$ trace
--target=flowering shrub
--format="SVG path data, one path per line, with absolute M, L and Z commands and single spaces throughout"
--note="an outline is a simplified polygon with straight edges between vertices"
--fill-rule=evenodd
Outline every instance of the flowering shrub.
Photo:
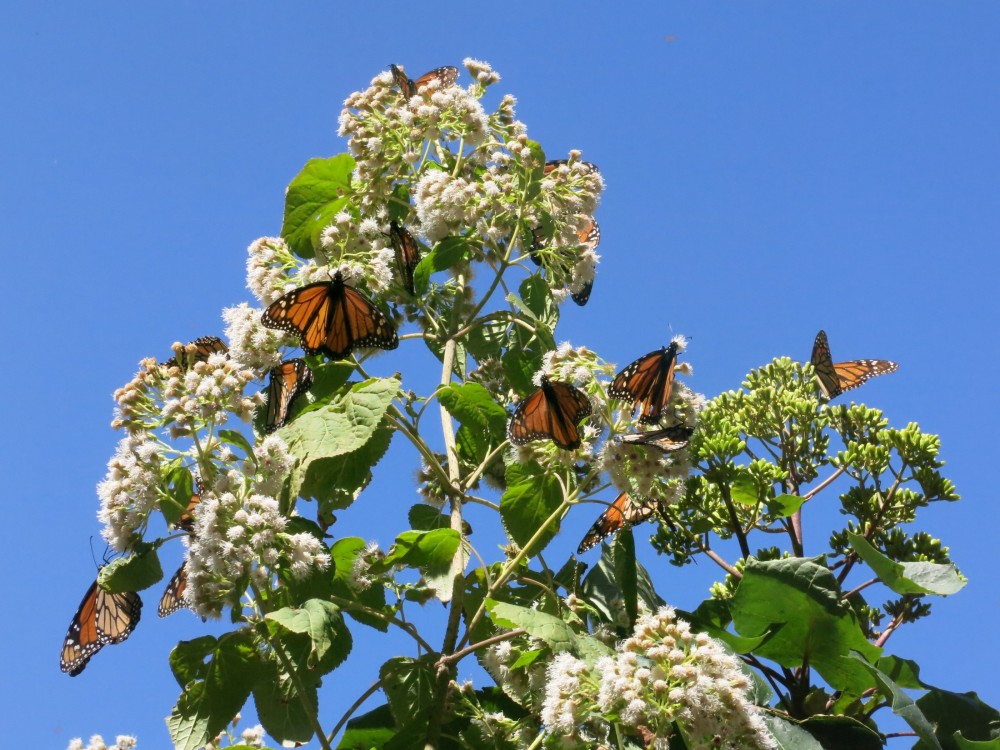
M 179 643 L 169 661 L 183 691 L 167 723 L 177 748 L 212 747 L 252 694 L 262 726 L 242 733 L 246 746 L 315 741 L 329 749 L 343 729 L 340 747 L 645 747 L 668 748 L 879 747 L 877 709 L 904 706 L 902 688 L 924 688 L 914 665 L 884 651 L 892 632 L 929 614 L 928 597 L 956 592 L 964 583 L 940 541 L 903 529 L 926 504 L 959 499 L 939 470 L 939 440 L 912 425 L 896 430 L 873 408 L 827 404 L 809 365 L 780 358 L 749 374 L 742 388 L 708 401 L 675 376 L 691 377 L 684 337 L 649 357 L 649 374 L 625 374 L 654 413 L 638 416 L 614 377 L 618 368 L 584 346 L 555 343 L 561 303 L 584 304 L 597 283 L 599 230 L 593 216 L 604 186 L 599 171 L 576 151 L 554 161 L 529 137 L 508 94 L 491 111 L 484 103 L 500 77 L 483 62 L 465 60 L 472 83 L 464 88 L 447 68 L 410 81 L 402 71 L 384 72 L 346 100 L 339 126 L 350 153 L 309 162 L 288 188 L 281 237 L 261 238 L 249 246 L 245 278 L 255 301 L 224 310 L 225 339 L 176 344 L 171 361 L 144 360 L 133 380 L 115 394 L 121 440 L 98 490 L 105 539 L 124 555 L 101 572 L 101 586 L 110 592 L 143 590 L 162 577 L 156 549 L 178 537 L 186 549 L 184 574 L 171 592 L 203 618 L 231 617 L 232 631 Z M 411 507 L 389 549 L 332 534 L 333 513 L 381 504 L 365 490 L 392 439 L 412 444 L 424 503 Z M 372 667 L 386 705 L 333 725 L 316 699 L 320 679 L 343 664 L 357 627 L 397 628 L 413 639 L 418 651 Z M 661 599 L 652 573 L 637 563 L 632 525 L 648 519 L 654 547 L 679 568 L 698 557 L 719 565 L 723 577 L 696 611 L 678 614 Z M 930 687 L 929 699 L 900 711 L 927 748 L 943 746 L 935 725 L 959 700 L 976 709 L 959 729 L 979 738 L 996 712 L 967 698 Z M 594 503 L 603 512 L 592 532 L 607 541 L 593 565 L 541 557 L 568 513 L 588 513 Z M 405 362 L 392 353 L 371 360 L 368 344 L 394 349 L 425 346 L 441 363 L 440 383 L 427 394 L 404 390 Z M 500 560 L 472 546 L 462 509 L 470 502 L 496 510 L 509 544 Z M 849 517 L 845 528 L 830 530 L 828 549 L 805 549 L 802 530 L 810 503 L 822 493 Z M 406 613 L 435 597 L 449 606 L 444 633 L 423 633 Z M 476 657 L 495 685 L 456 684 L 457 664 Z M 280 367 L 300 345 L 307 350 L 308 381 Z M 651 423 L 682 435 L 662 443 L 633 439 Z M 878 606 L 860 595 L 876 584 L 895 597 Z M 523 432 L 513 446 L 506 425 L 513 409 Z

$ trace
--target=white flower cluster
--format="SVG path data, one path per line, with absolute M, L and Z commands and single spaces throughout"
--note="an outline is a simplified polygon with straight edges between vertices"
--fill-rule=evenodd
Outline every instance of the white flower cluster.
M 116 737 L 115 744 L 110 746 L 106 744 L 102 736 L 95 734 L 89 740 L 86 746 L 81 738 L 75 738 L 70 741 L 66 750 L 132 750 L 136 747 L 137 741 L 134 736 L 124 735 L 120 735 Z
M 480 187 L 476 181 L 454 176 L 439 170 L 432 170 L 425 173 L 416 186 L 414 197 L 415 206 L 422 233 L 432 244 L 450 235 L 463 233 L 467 228 L 476 227 L 483 214 L 484 204 L 478 201 Z
M 105 479 L 98 484 L 97 493 L 101 502 L 98 518 L 104 525 L 102 536 L 111 547 L 118 551 L 124 551 L 129 547 L 133 535 L 145 522 L 149 514 L 156 506 L 159 495 L 160 469 L 162 461 L 159 445 L 150 439 L 145 432 L 127 436 L 120 441 L 114 455 L 109 461 Z
M 164 424 L 170 426 L 171 436 L 176 437 L 191 434 L 205 424 L 225 425 L 231 413 L 237 415 L 242 421 L 249 421 L 260 400 L 254 397 L 244 397 L 243 392 L 245 385 L 257 377 L 254 372 L 243 367 L 225 353 L 213 353 L 204 361 L 198 361 L 189 369 L 171 368 L 162 386 L 163 402 L 161 413 Z
M 280 364 L 282 358 L 280 350 L 281 346 L 297 346 L 297 340 L 291 335 L 264 327 L 261 321 L 262 311 L 243 302 L 236 306 L 224 309 L 222 315 L 226 325 L 225 334 L 229 342 L 229 357 L 234 363 L 261 374 Z
M 263 305 L 269 305 L 284 294 L 289 284 L 288 274 L 298 263 L 284 239 L 277 237 L 262 237 L 250 244 L 247 249 L 248 255 L 246 266 L 247 274 L 247 286 Z
M 526 706 L 541 705 L 547 680 L 546 668 L 543 661 L 537 660 L 526 667 L 511 668 L 524 651 L 542 648 L 543 644 L 530 637 L 521 648 L 515 648 L 512 641 L 503 641 L 487 648 L 482 655 L 482 665 L 506 694 L 520 704 Z
M 255 461 L 244 461 L 243 471 L 248 475 L 254 476 L 254 487 L 257 493 L 276 496 L 294 464 L 295 460 L 284 441 L 277 434 L 270 434 L 255 445 L 254 450 Z
M 243 730 L 241 737 L 244 745 L 254 748 L 265 748 L 264 737 L 265 734 L 262 725 L 258 724 L 250 728 Z
M 665 607 L 638 620 L 632 637 L 623 642 L 614 656 L 600 657 L 592 670 L 570 654 L 559 654 L 551 665 L 542 719 L 549 731 L 561 737 L 564 747 L 590 747 L 598 721 L 617 723 L 619 731 L 642 737 L 647 747 L 667 748 L 671 734 L 679 728 L 692 750 L 723 748 L 730 750 L 751 750 L 777 747 L 761 717 L 759 709 L 746 699 L 751 685 L 737 658 L 723 650 L 719 644 L 705 634 L 693 633 L 687 623 L 676 618 L 673 608 Z

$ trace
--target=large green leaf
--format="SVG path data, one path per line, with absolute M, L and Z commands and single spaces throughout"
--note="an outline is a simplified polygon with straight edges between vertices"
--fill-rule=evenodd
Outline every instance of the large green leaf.
M 602 615 L 603 622 L 611 624 L 617 623 L 622 595 L 618 582 L 613 551 L 607 544 L 602 544 L 602 553 L 600 559 L 583 580 L 579 594 Z M 654 612 L 666 603 L 655 591 L 650 576 L 641 563 L 636 562 L 636 593 L 638 600 L 642 602 L 647 610 Z
M 786 667 L 798 667 L 809 663 L 832 687 L 859 695 L 873 685 L 873 678 L 861 664 L 845 657 L 853 648 L 874 663 L 881 651 L 867 642 L 852 608 L 840 599 L 840 589 L 834 576 L 826 567 L 811 559 L 793 558 L 764 562 L 751 558 L 747 562 L 743 578 L 731 602 L 730 609 L 737 632 L 746 637 L 757 637 L 772 629 L 774 635 L 756 648 L 755 655 L 773 660 Z
M 523 628 L 528 634 L 541 640 L 556 652 L 573 650 L 577 636 L 570 626 L 561 619 L 547 613 L 503 602 L 487 600 L 487 608 L 493 621 L 497 626 L 510 629 Z
M 311 715 L 315 715 L 318 705 L 316 685 L 311 682 L 307 683 L 304 694 L 300 693 L 298 685 L 290 677 L 281 675 L 273 662 L 269 662 L 259 678 L 253 686 L 253 694 L 255 706 L 260 722 L 270 736 L 282 743 L 301 744 L 308 742 L 313 736 Z
M 487 389 L 477 383 L 453 384 L 439 393 L 438 397 L 441 404 L 461 424 L 456 439 L 460 455 L 471 463 L 478 463 L 484 459 L 490 450 L 501 444 L 505 438 L 507 413 L 493 398 Z
M 218 641 L 214 636 L 207 635 L 188 641 L 180 641 L 172 650 L 169 657 L 169 664 L 178 685 L 182 688 L 195 679 L 203 679 L 207 670 L 206 657 L 214 652 Z
M 447 237 L 439 242 L 434 248 L 423 256 L 414 271 L 414 288 L 416 296 L 423 296 L 428 291 L 430 278 L 433 273 L 447 270 L 468 256 L 475 249 L 475 245 L 470 239 L 463 237 Z
M 396 733 L 395 725 L 390 707 L 386 704 L 350 720 L 336 750 L 367 750 L 371 748 L 382 748 Z
M 823 745 L 804 729 L 794 723 L 770 714 L 764 714 L 763 720 L 777 743 L 777 750 L 824 750 Z
M 347 153 L 329 158 L 315 158 L 310 160 L 288 186 L 285 198 L 284 215 L 281 234 L 295 254 L 303 258 L 313 258 L 315 251 L 314 244 L 320 233 L 346 204 L 346 196 L 351 190 L 351 176 L 355 166 L 355 160 Z
M 551 331 L 543 325 L 533 321 L 523 314 L 517 316 L 527 327 L 535 329 L 535 334 L 520 325 L 514 324 L 508 331 L 507 348 L 501 359 L 503 370 L 514 390 L 521 394 L 527 394 L 537 389 L 532 380 L 534 374 L 541 368 L 544 355 L 555 348 L 555 341 Z
M 261 672 L 262 665 L 248 630 L 240 630 L 223 635 L 217 640 L 203 678 L 187 683 L 167 722 L 172 741 L 178 750 L 196 750 L 220 733 L 244 705 L 253 685 Z
M 500 506 L 501 519 L 507 533 L 514 542 L 523 547 L 530 540 L 563 501 L 562 489 L 558 479 L 535 462 L 527 464 L 513 464 L 507 467 L 507 489 L 501 497 Z M 559 521 L 554 521 L 529 553 L 536 554 L 542 550 L 559 530 Z
M 322 660 L 333 646 L 335 641 L 342 632 L 343 621 L 339 607 L 329 602 L 316 599 L 309 599 L 300 607 L 286 607 L 267 614 L 266 619 L 277 623 L 288 631 L 305 635 L 311 640 L 313 653 L 317 660 Z
M 434 664 L 437 656 L 429 655 L 419 660 L 407 657 L 395 657 L 384 663 L 378 671 L 388 703 L 397 724 L 401 725 L 409 722 L 416 718 L 425 717 L 434 705 L 435 671 Z
M 982 742 L 987 749 L 997 742 L 996 732 L 1000 722 L 1000 713 L 997 709 L 982 702 L 975 692 L 957 693 L 933 687 L 915 703 L 922 713 L 935 727 L 936 737 L 945 749 L 973 747 L 969 741 Z M 934 745 L 926 743 L 922 740 L 914 745 L 914 750 L 930 750 Z M 959 742 L 957 736 L 960 732 L 963 742 Z
M 907 723 L 928 747 L 937 750 L 942 750 L 940 744 L 935 736 L 934 728 L 910 696 L 905 693 L 898 685 L 876 667 L 855 651 L 849 655 L 872 673 L 879 685 L 884 696 L 890 699 L 892 711 L 904 719 Z
M 97 576 L 100 587 L 112 593 L 136 592 L 152 586 L 163 578 L 163 572 L 158 557 L 155 546 L 147 543 L 142 543 L 133 547 L 133 553 L 127 557 L 118 558 L 102 568 Z
M 615 577 L 619 585 L 628 621 L 628 629 L 633 629 L 638 616 L 637 567 L 634 538 L 631 529 L 627 527 L 620 530 L 616 536 L 613 548 L 613 558 L 615 569 Z
M 297 491 L 299 497 L 316 499 L 320 504 L 320 518 L 332 517 L 333 511 L 347 508 L 356 500 L 361 491 L 368 486 L 373 477 L 371 469 L 378 463 L 388 450 L 394 431 L 387 427 L 380 427 L 373 434 L 370 440 L 362 447 L 351 453 L 313 460 L 302 475 Z
M 520 286 L 519 291 L 524 306 L 533 314 L 536 319 L 551 330 L 555 328 L 559 318 L 559 307 L 555 304 L 549 284 L 539 275 L 533 275 L 524 279 Z
M 449 568 L 460 543 L 460 535 L 449 527 L 427 531 L 408 530 L 397 536 L 393 545 L 378 566 L 378 570 L 387 570 L 394 565 L 402 565 L 432 572 L 438 572 Z
M 925 594 L 945 596 L 956 593 L 966 585 L 967 581 L 952 564 L 938 564 L 927 562 L 896 562 L 881 553 L 862 536 L 847 531 L 851 545 L 858 554 L 873 570 L 881 582 L 898 594 Z
M 870 727 L 851 717 L 840 715 L 815 715 L 803 721 L 798 724 L 821 742 L 823 748 L 849 748 L 853 750 L 884 750 L 884 740 L 878 732 Z

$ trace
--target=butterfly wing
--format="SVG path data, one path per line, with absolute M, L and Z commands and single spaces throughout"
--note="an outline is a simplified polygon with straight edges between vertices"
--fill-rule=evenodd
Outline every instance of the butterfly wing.
M 687 446 L 694 429 L 682 424 L 668 427 L 664 429 L 620 436 L 620 441 L 626 443 L 652 446 L 664 452 L 674 452 Z
M 584 246 L 586 251 L 594 251 L 600 243 L 601 235 L 599 226 L 594 218 L 590 217 L 589 222 L 578 234 L 580 244 Z M 593 287 L 593 279 L 587 282 L 577 291 L 570 293 L 571 298 L 577 305 L 582 306 L 586 305 L 589 300 Z
M 404 98 L 409 99 L 415 92 L 415 83 L 407 77 L 402 67 L 391 64 L 390 69 L 394 82 L 399 88 Z
M 96 627 L 97 622 L 96 613 L 98 584 L 96 580 L 88 590 L 72 620 L 63 644 L 60 661 L 61 670 L 74 676 L 82 672 L 91 657 L 99 651 L 104 645 L 98 635 Z
M 833 364 L 827 337 L 824 330 L 820 330 L 815 339 L 811 357 L 811 362 L 825 398 L 829 400 L 843 392 Z
M 398 337 L 395 329 L 391 323 L 371 301 L 359 291 L 342 284 L 339 293 L 334 301 L 324 349 L 333 359 L 345 358 L 355 347 L 374 347 L 388 350 L 395 349 L 398 345 Z
M 96 609 L 96 628 L 99 639 L 105 644 L 116 644 L 125 641 L 135 628 L 140 618 L 142 603 L 139 595 L 135 592 L 110 593 L 98 587 Z
M 582 554 L 626 526 L 631 526 L 642 522 L 649 518 L 653 511 L 652 503 L 635 502 L 628 493 L 622 492 L 611 505 L 607 507 L 594 523 L 582 540 L 577 550 L 577 554 Z
M 285 361 L 270 371 L 270 377 L 268 389 L 268 401 L 265 432 L 269 433 L 283 426 L 287 421 L 293 401 L 312 384 L 313 377 L 310 369 L 302 359 L 293 359 Z
M 403 285 L 411 295 L 415 295 L 414 282 L 414 271 L 420 260 L 420 252 L 415 240 L 407 230 L 395 222 L 390 222 L 390 237 L 395 255 L 396 262 L 403 280 Z
M 337 282 L 340 277 L 339 272 L 331 282 L 315 282 L 293 290 L 272 303 L 264 312 L 261 319 L 264 326 L 300 335 L 302 347 L 307 354 L 314 354 L 320 351 L 325 345 L 331 308 Z
M 186 563 L 181 565 L 172 577 L 162 595 L 158 607 L 158 615 L 162 618 L 188 606 L 184 598 L 187 585 Z
M 591 413 L 591 404 L 587 395 L 567 382 L 551 381 L 543 376 L 542 386 L 517 407 L 508 425 L 508 437 L 514 445 L 522 445 L 534 440 L 551 439 L 560 447 L 569 450 L 577 448 L 581 443 L 577 423 Z
M 832 364 L 837 377 L 841 392 L 857 388 L 871 378 L 890 373 L 898 370 L 898 364 L 892 361 L 884 360 L 864 359 Z
M 668 403 L 672 387 L 678 345 L 673 342 L 666 347 L 647 354 L 631 363 L 616 376 L 608 390 L 610 397 L 640 405 L 639 424 L 654 424 L 659 421 L 662 412 Z
M 564 159 L 546 161 L 543 166 L 543 174 L 547 175 L 554 170 L 564 165 L 569 164 L 569 160 Z M 573 163 L 585 166 L 585 174 L 599 173 L 598 167 L 594 164 L 590 162 L 581 160 Z
M 457 67 L 451 66 L 443 66 L 434 69 L 422 75 L 413 82 L 413 90 L 418 92 L 433 81 L 439 81 L 439 88 L 446 88 L 455 84 L 459 74 Z
M 213 336 L 200 337 L 185 345 L 183 353 L 168 360 L 161 365 L 168 368 L 181 365 L 187 370 L 195 363 L 199 361 L 206 361 L 214 353 L 228 353 L 228 346 L 221 338 Z
M 194 521 L 194 514 L 197 507 L 201 501 L 201 496 L 204 491 L 204 484 L 202 478 L 195 478 L 197 491 L 193 493 L 184 513 L 180 517 L 177 522 L 176 526 L 181 529 L 189 533 L 193 533 Z

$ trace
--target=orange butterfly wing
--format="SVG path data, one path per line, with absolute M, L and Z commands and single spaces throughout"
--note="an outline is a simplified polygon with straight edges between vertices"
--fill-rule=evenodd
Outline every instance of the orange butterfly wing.
M 414 271 L 420 260 L 420 252 L 415 240 L 407 230 L 395 222 L 390 222 L 390 238 L 394 250 L 396 262 L 403 280 L 403 285 L 411 295 L 415 295 L 414 280 Z
M 454 85 L 457 80 L 459 72 L 455 66 L 444 66 L 433 69 L 414 80 L 409 79 L 402 67 L 391 64 L 390 69 L 394 82 L 399 88 L 404 98 L 408 99 L 432 81 L 436 80 L 440 82 L 440 89 Z
M 268 391 L 267 415 L 265 425 L 265 432 L 269 433 L 283 426 L 287 421 L 291 407 L 295 399 L 303 392 L 309 388 L 313 380 L 312 372 L 303 359 L 298 358 L 285 361 L 271 370 Z
M 581 443 L 577 426 L 579 421 L 590 414 L 592 408 L 589 398 L 581 391 L 570 384 L 543 377 L 541 387 L 519 404 L 508 424 L 508 437 L 514 445 L 522 445 L 535 440 L 552 439 L 559 447 L 569 450 L 577 448 Z
M 82 672 L 91 657 L 106 645 L 123 642 L 131 634 L 140 618 L 142 602 L 137 593 L 129 592 L 112 594 L 101 589 L 96 580 L 88 590 L 72 620 L 62 647 L 60 662 L 61 670 L 74 676 Z
M 619 436 L 619 440 L 624 443 L 652 446 L 664 452 L 674 452 L 687 446 L 694 429 L 682 424 L 668 427 L 664 429 Z
M 213 336 L 200 337 L 185 345 L 183 354 L 173 357 L 162 363 L 164 367 L 170 368 L 178 365 L 180 361 L 186 369 L 191 367 L 195 362 L 208 360 L 209 356 L 214 353 L 228 353 L 228 346 L 221 338 Z
M 631 363 L 616 376 L 608 390 L 609 396 L 635 404 L 640 407 L 639 424 L 656 424 L 668 402 L 672 388 L 678 345 L 673 342 L 668 346 L 647 354 Z
M 577 554 L 582 554 L 610 536 L 627 526 L 631 526 L 642 522 L 649 518 L 653 511 L 653 505 L 649 503 L 634 502 L 628 493 L 622 492 L 616 499 L 598 518 L 584 537 L 577 549 Z
M 601 235 L 599 226 L 594 218 L 590 216 L 589 223 L 578 234 L 579 241 L 588 250 L 592 251 L 596 249 L 600 243 Z M 571 298 L 577 305 L 582 306 L 586 305 L 591 295 L 594 281 L 592 280 L 585 283 L 580 290 L 570 293 Z
M 186 563 L 181 565 L 170 580 L 160 600 L 158 607 L 158 615 L 162 618 L 188 606 L 184 598 L 187 586 L 187 573 Z
M 822 329 L 816 336 L 811 357 L 811 361 L 825 399 L 830 400 L 846 391 L 859 387 L 869 379 L 896 371 L 898 367 L 897 363 L 886 360 L 867 359 L 833 363 L 827 337 Z

